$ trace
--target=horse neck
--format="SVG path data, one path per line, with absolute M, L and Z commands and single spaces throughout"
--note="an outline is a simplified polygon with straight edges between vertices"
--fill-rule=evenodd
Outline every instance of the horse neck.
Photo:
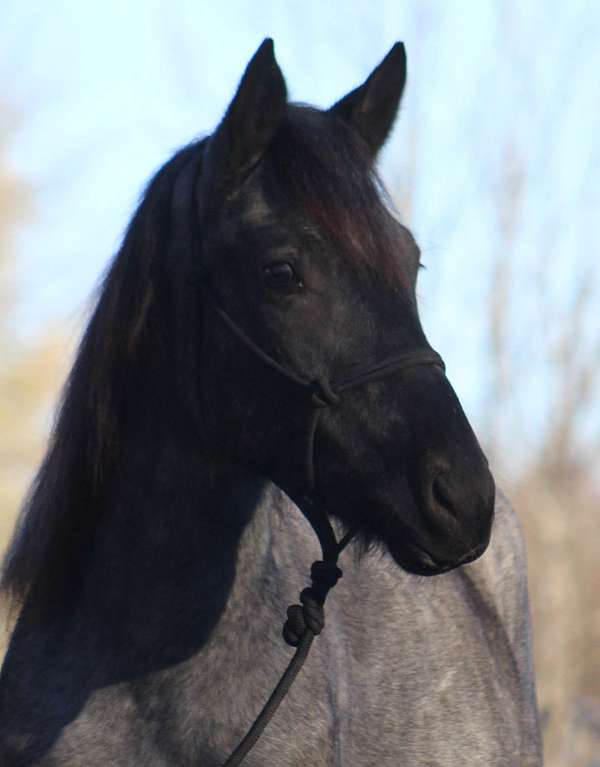
M 82 605 L 76 617 L 91 630 L 85 633 L 95 637 L 93 653 L 109 656 L 112 667 L 118 658 L 118 676 L 142 673 L 189 658 L 203 648 L 232 602 L 244 603 L 244 610 L 251 610 L 256 588 L 271 566 L 271 516 L 277 513 L 284 498 L 261 478 L 233 464 L 219 464 L 193 450 L 170 443 L 162 447 L 151 462 L 133 459 L 119 486 L 111 512 L 99 531 L 82 590 Z M 281 604 L 273 605 L 273 611 L 281 612 Z

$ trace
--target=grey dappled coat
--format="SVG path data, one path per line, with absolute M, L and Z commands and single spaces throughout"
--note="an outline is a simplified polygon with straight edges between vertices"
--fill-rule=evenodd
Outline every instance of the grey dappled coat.
M 499 495 L 491 544 L 479 561 L 443 575 L 428 578 L 406 574 L 386 555 L 370 552 L 359 561 L 350 548 L 340 559 L 345 575 L 330 596 L 327 607 L 327 623 L 294 687 L 245 764 L 284 767 L 316 766 L 533 767 L 542 763 L 535 697 L 525 555 L 520 527 L 510 504 Z M 277 681 L 291 653 L 280 637 L 285 607 L 296 600 L 316 551 L 315 538 L 300 514 L 280 491 L 269 484 L 240 543 L 233 586 L 227 605 L 204 647 L 191 658 L 140 678 L 95 688 L 92 683 L 76 714 L 54 733 L 51 744 L 43 735 L 50 707 L 69 708 L 69 675 L 103 678 L 99 664 L 110 665 L 110 658 L 85 657 L 88 627 L 77 621 L 60 645 L 23 636 L 5 671 L 4 696 L 0 705 L 2 766 L 33 765 L 46 767 L 215 766 L 221 763 L 238 742 Z M 37 742 L 41 757 L 25 761 L 16 754 L 33 753 Z M 63 684 L 50 684 L 49 673 L 61 675 Z M 198 601 L 203 599 L 202 583 L 197 584 Z M 11 670 L 17 687 L 10 687 Z

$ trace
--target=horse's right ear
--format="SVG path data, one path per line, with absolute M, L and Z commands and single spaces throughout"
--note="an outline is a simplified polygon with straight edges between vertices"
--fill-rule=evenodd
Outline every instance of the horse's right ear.
M 273 40 L 267 37 L 262 43 L 248 64 L 234 97 L 222 121 L 210 140 L 207 150 L 207 161 L 212 192 L 228 194 L 246 178 L 249 171 L 259 162 L 273 137 L 283 115 L 287 99 L 287 91 L 283 76 L 275 58 Z

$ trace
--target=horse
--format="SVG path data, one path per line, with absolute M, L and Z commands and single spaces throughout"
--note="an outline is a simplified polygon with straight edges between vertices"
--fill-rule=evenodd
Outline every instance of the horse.
M 337 536 L 350 531 L 353 537 L 339 559 L 345 573 L 328 600 L 327 624 L 298 678 L 244 763 L 251 767 L 440 765 L 536 766 L 541 764 L 523 539 L 514 511 L 495 485 L 484 454 L 420 322 L 415 294 L 421 252 L 378 181 L 375 160 L 395 121 L 406 79 L 405 47 L 398 42 L 363 83 L 325 111 L 291 102 L 269 38 L 249 62 L 232 102 L 214 133 L 179 150 L 150 180 L 105 279 L 70 373 L 48 450 L 24 505 L 4 566 L 2 588 L 17 617 L 0 678 L 0 763 L 5 767 L 220 766 L 238 744 L 276 683 L 291 654 L 281 635 L 282 612 L 305 582 L 317 548 L 310 515 L 320 508 Z

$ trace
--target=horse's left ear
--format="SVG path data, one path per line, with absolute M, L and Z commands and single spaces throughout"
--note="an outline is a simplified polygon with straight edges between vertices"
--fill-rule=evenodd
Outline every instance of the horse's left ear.
M 406 55 L 403 43 L 396 43 L 383 60 L 363 84 L 338 101 L 329 111 L 344 120 L 366 141 L 372 157 L 377 154 L 389 134 L 395 119 L 406 81 Z

